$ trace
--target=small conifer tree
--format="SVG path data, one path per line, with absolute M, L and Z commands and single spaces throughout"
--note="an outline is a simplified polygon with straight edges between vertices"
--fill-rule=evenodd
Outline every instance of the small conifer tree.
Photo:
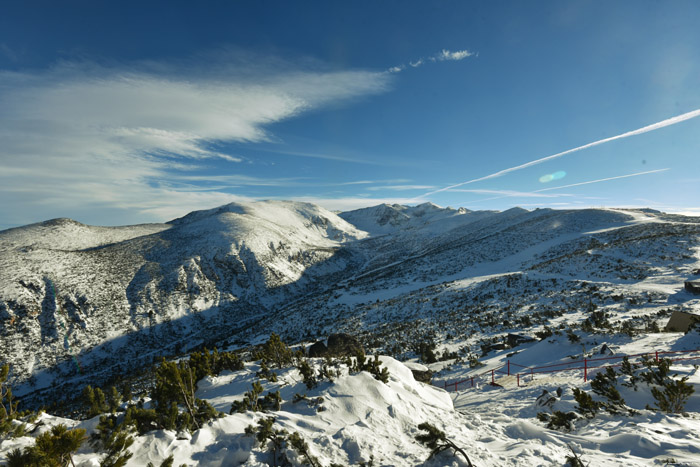
M 38 436 L 34 445 L 25 448 L 23 452 L 18 449 L 11 452 L 8 456 L 8 467 L 66 467 L 70 464 L 73 465 L 72 455 L 77 451 L 85 439 L 85 429 L 79 429 L 68 430 L 66 426 L 62 424 L 53 427 L 48 431 Z
M 303 463 L 304 465 L 308 464 L 312 467 L 321 467 L 319 460 L 315 456 L 311 455 L 310 450 L 308 445 L 301 435 L 297 432 L 292 432 L 289 436 L 288 440 L 291 447 L 304 458 Z
M 429 459 L 446 450 L 451 449 L 462 454 L 466 460 L 469 467 L 473 467 L 473 466 L 466 452 L 457 446 L 450 440 L 449 440 L 444 432 L 428 422 L 424 422 L 417 426 L 421 430 L 427 431 L 416 435 L 416 440 L 431 449 Z
M 272 466 L 286 465 L 288 462 L 284 453 L 284 449 L 286 445 L 287 437 L 287 433 L 285 430 L 272 428 L 275 420 L 272 416 L 258 420 L 257 427 L 250 425 L 245 429 L 246 435 L 255 436 L 256 441 L 262 446 L 266 447 L 272 455 Z
M 16 420 L 20 414 L 17 409 L 19 403 L 13 395 L 11 387 L 7 381 L 9 374 L 9 364 L 5 364 L 0 369 L 0 440 L 7 435 L 16 437 L 24 435 L 24 424 L 17 425 L 13 424 L 13 420 Z

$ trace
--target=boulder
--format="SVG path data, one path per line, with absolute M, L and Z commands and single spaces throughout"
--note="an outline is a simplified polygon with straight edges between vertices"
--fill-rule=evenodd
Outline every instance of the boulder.
M 323 341 L 319 341 L 309 346 L 307 353 L 310 358 L 323 357 L 328 354 L 328 349 Z
M 411 370 L 412 373 L 415 380 L 427 384 L 431 384 L 432 380 L 433 372 L 427 367 L 421 364 L 416 363 L 412 362 L 404 362 L 404 365 Z
M 339 333 L 337 334 L 332 334 L 328 337 L 327 350 L 327 354 L 333 357 L 354 356 L 360 353 L 364 353 L 364 349 L 358 340 L 349 334 Z

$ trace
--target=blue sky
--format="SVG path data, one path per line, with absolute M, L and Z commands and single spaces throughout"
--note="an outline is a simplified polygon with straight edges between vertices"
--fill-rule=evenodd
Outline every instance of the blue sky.
M 88 224 L 111 225 L 169 220 L 195 210 L 248 199 L 292 199 L 314 202 L 333 210 L 346 210 L 388 202 L 415 204 L 430 201 L 440 205 L 473 209 L 619 207 L 645 207 L 700 215 L 698 160 L 700 147 L 700 3 L 693 1 L 546 2 L 272 1 L 204 2 L 16 2 L 4 2 L 0 27 L 0 229 L 57 217 L 70 217 Z

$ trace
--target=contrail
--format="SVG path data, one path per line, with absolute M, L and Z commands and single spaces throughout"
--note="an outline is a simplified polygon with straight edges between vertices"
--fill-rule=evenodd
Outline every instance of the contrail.
M 535 190 L 532 192 L 536 193 L 566 188 L 583 185 L 613 180 L 631 177 L 642 175 L 655 173 L 662 172 L 670 170 L 668 167 L 663 169 L 659 169 L 636 173 L 618 176 L 606 178 L 583 182 L 566 185 Z
M 605 178 L 582 182 L 566 185 L 541 189 L 532 191 L 531 193 L 537 193 L 541 192 L 561 189 L 590 184 L 614 180 L 643 175 L 662 172 L 670 170 L 670 168 L 666 168 L 662 169 L 659 169 L 636 173 Z M 486 201 L 506 198 L 516 196 L 518 195 L 514 195 L 507 194 L 502 196 L 487 198 L 478 201 Z
M 516 171 L 548 161 L 575 152 L 616 140 L 638 135 L 669 126 L 700 116 L 700 109 L 692 111 L 631 131 L 618 135 L 599 140 L 594 142 L 539 159 L 528 162 L 524 164 L 502 170 L 489 175 L 467 181 L 446 187 L 426 193 L 418 198 L 421 198 L 452 189 L 460 186 L 498 177 Z

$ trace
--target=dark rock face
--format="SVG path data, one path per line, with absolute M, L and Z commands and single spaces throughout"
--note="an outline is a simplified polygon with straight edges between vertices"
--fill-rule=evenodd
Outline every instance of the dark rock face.
M 328 355 L 335 357 L 350 356 L 354 356 L 360 353 L 364 353 L 364 349 L 358 340 L 354 337 L 348 334 L 339 333 L 341 334 L 331 334 L 328 339 L 327 350 L 328 348 Z
M 322 341 L 318 341 L 310 346 L 308 349 L 308 355 L 310 358 L 325 357 L 328 353 L 328 349 Z
M 506 341 L 509 347 L 513 348 L 518 346 L 522 344 L 536 341 L 537 340 L 527 336 L 509 333 L 506 338 Z
M 411 371 L 413 375 L 415 380 L 423 383 L 430 384 L 431 385 L 433 372 L 429 370 L 425 371 L 415 370 L 416 369 L 411 369 Z

